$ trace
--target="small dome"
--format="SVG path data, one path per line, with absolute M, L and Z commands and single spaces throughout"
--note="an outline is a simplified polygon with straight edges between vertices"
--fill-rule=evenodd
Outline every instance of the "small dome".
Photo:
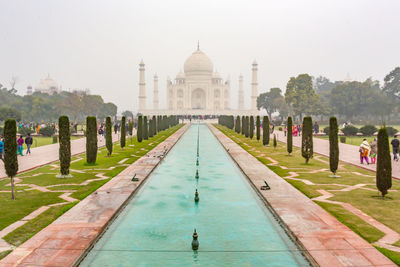
M 185 61 L 184 66 L 184 70 L 185 74 L 206 74 L 211 75 L 213 72 L 213 64 L 209 57 L 200 50 L 197 50 Z
M 179 72 L 176 77 L 176 79 L 184 79 L 185 77 L 184 73 L 180 72 Z

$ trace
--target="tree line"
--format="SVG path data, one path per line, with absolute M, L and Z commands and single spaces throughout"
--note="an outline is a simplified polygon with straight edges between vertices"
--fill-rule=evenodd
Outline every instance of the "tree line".
M 17 95 L 17 89 L 7 89 L 0 84 L 0 122 L 12 117 L 17 121 L 31 122 L 32 121 L 37 122 L 41 121 L 48 122 L 56 122 L 60 114 L 65 114 L 74 122 L 83 121 L 86 116 L 95 116 L 103 121 L 108 116 L 114 117 L 117 113 L 117 106 L 112 103 L 105 103 L 100 95 L 91 95 L 84 92 L 77 91 L 71 92 L 64 91 L 50 95 L 46 93 L 35 92 L 31 95 L 25 95 L 23 96 Z
M 282 121 L 290 115 L 295 119 L 302 121 L 303 116 L 319 116 L 320 120 L 336 115 L 339 119 L 349 121 L 355 120 L 370 121 L 384 121 L 388 122 L 400 118 L 395 114 L 400 111 L 398 107 L 400 103 L 400 67 L 397 67 L 384 77 L 384 83 L 382 86 L 379 81 L 369 78 L 364 81 L 338 81 L 332 82 L 328 78 L 321 76 L 315 78 L 307 74 L 301 74 L 296 77 L 291 77 L 287 83 L 284 95 L 280 88 L 271 88 L 268 92 L 260 94 L 257 99 L 257 105 L 258 109 L 265 109 L 270 119 L 273 113 L 278 112 Z

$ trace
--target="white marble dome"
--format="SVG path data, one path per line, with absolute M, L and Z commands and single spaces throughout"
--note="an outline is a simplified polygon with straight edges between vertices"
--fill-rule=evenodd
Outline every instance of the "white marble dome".
M 205 74 L 212 75 L 213 71 L 213 64 L 212 62 L 207 55 L 200 50 L 198 49 L 185 61 L 184 66 L 184 73 L 190 75 L 194 74 L 194 75 L 198 74 L 203 75 Z

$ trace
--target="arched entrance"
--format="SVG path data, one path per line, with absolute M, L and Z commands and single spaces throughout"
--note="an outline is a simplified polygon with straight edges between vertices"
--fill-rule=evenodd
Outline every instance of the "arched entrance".
M 206 95 L 204 90 L 199 88 L 198 88 L 193 91 L 192 92 L 191 100 L 192 108 L 193 109 L 206 109 Z

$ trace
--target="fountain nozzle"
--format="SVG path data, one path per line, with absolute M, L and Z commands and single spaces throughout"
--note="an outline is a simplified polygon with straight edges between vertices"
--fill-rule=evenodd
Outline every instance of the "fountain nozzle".
M 199 173 L 197 169 L 196 172 L 195 178 L 198 179 L 199 177 Z
M 192 244 L 192 250 L 198 250 L 199 245 L 197 231 L 196 233 L 196 229 L 194 229 Z
M 196 188 L 195 195 L 195 199 L 194 197 L 195 202 L 199 202 L 199 194 Z

